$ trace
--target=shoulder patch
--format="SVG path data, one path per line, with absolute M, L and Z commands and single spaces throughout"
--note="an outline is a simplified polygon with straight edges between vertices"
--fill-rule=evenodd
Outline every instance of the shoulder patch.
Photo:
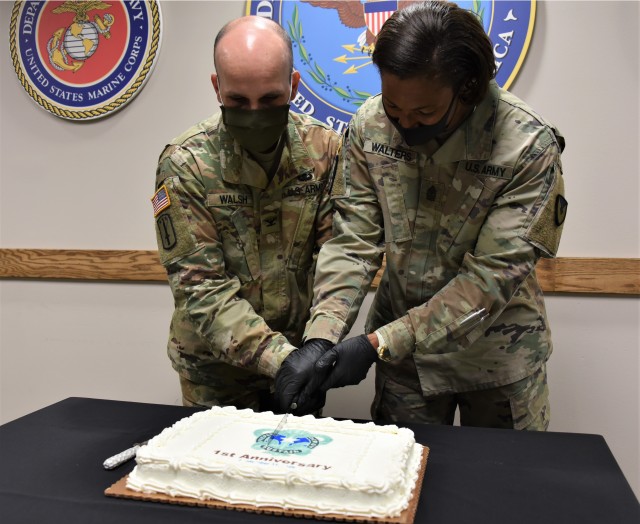
M 566 218 L 568 203 L 564 196 L 564 181 L 561 173 L 557 172 L 545 201 L 534 216 L 530 226 L 522 236 L 524 239 L 542 250 L 543 254 L 548 257 L 555 257 L 558 249 L 564 222 Z
M 154 217 L 156 217 L 164 210 L 168 208 L 171 204 L 171 202 L 166 186 L 163 184 L 156 192 L 151 199 L 154 213 Z
M 156 234 L 160 260 L 162 264 L 166 264 L 185 256 L 195 251 L 197 246 L 189 224 L 188 211 L 180 205 L 180 199 L 177 193 L 180 189 L 180 184 L 178 179 L 174 177 L 166 180 L 166 184 L 162 186 L 166 191 L 168 200 L 174 203 L 166 207 L 156 215 Z
M 175 228 L 173 224 L 173 220 L 170 214 L 166 213 L 158 218 L 156 222 L 158 230 L 158 236 L 161 242 L 163 250 L 171 250 L 177 244 L 177 238 Z
M 557 226 L 561 226 L 564 222 L 566 218 L 567 209 L 569 204 L 562 194 L 558 194 L 556 198 L 555 205 L 555 222 Z

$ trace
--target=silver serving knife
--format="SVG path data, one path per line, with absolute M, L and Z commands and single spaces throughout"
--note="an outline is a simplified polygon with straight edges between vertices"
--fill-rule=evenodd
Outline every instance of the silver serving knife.
M 110 457 L 103 462 L 103 467 L 108 470 L 113 469 L 134 458 L 139 448 L 147 443 L 147 441 L 142 442 L 134 444 L 134 446 L 123 451 L 117 454 Z
M 272 432 L 269 440 L 267 443 L 267 447 L 270 446 L 271 442 L 277 434 L 281 431 L 285 424 L 289 415 L 289 413 L 285 413 L 283 417 L 281 419 L 274 431 Z

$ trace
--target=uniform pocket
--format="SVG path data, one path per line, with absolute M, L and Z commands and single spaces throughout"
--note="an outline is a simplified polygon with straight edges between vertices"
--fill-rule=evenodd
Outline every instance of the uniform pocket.
M 313 238 L 311 238 L 316 218 L 316 214 L 319 206 L 318 198 L 308 197 L 299 197 L 297 198 L 288 198 L 283 200 L 282 215 L 282 226 L 285 231 L 293 231 L 289 244 L 290 248 L 286 262 L 287 269 L 297 270 L 300 269 L 309 269 L 313 261 L 313 251 L 315 247 L 315 243 Z M 285 239 L 289 236 L 285 234 Z
M 466 174 L 462 175 L 457 174 L 450 188 L 446 201 L 442 218 L 440 237 L 438 243 L 441 250 L 447 252 L 455 243 L 455 247 L 460 248 L 462 253 L 472 250 L 477 240 L 479 230 L 495 197 L 494 192 L 488 188 L 477 177 Z
M 221 243 L 224 256 L 225 268 L 230 275 L 235 276 L 242 282 L 250 282 L 259 278 L 261 273 L 255 229 L 253 225 L 252 208 L 244 206 L 213 206 L 209 209 L 215 223 L 218 238 Z
M 411 239 L 411 231 L 405 201 L 404 192 L 400 178 L 399 171 L 399 167 L 397 162 L 384 162 L 370 167 L 370 175 L 375 184 L 384 217 L 384 230 L 385 240 L 387 243 L 396 242 L 403 242 Z
M 252 217 L 247 216 L 246 208 L 238 208 L 232 213 L 231 218 L 237 232 L 239 242 L 243 252 L 246 265 L 253 280 L 258 280 L 261 275 L 261 269 L 256 233 L 252 223 Z

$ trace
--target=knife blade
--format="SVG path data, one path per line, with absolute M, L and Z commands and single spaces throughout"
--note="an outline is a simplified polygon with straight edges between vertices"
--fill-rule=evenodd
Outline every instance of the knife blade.
M 104 469 L 110 470 L 115 468 L 134 458 L 139 448 L 147 443 L 147 441 L 143 441 L 145 442 L 135 443 L 134 446 L 123 451 L 106 459 L 103 463 Z
M 285 424 L 289 415 L 289 413 L 285 413 L 283 417 L 280 420 L 280 421 L 275 429 L 271 434 L 269 441 L 267 443 L 267 447 L 270 446 L 270 445 L 272 441 L 279 432 L 281 431 Z

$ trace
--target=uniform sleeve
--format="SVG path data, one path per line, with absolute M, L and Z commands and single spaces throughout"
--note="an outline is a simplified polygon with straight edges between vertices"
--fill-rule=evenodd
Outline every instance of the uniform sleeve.
M 176 307 L 182 309 L 198 334 L 216 359 L 273 377 L 284 359 L 294 348 L 281 333 L 273 332 L 247 301 L 238 296 L 240 285 L 238 277 L 226 271 L 221 239 L 206 206 L 206 196 L 196 162 L 189 152 L 177 146 L 171 146 L 161 157 L 158 167 L 156 181 L 157 191 L 154 201 L 156 229 L 160 258 L 167 272 Z
M 540 256 L 552 257 L 556 254 L 566 213 L 566 205 L 560 160 L 560 149 L 552 134 L 549 132 L 536 140 L 521 157 L 512 179 L 496 197 L 481 229 L 474 249 L 466 254 L 458 274 L 425 304 L 411 309 L 406 315 L 379 329 L 391 350 L 392 359 L 406 355 L 414 351 L 425 354 L 441 352 L 447 344 L 454 342 L 469 346 L 483 334 L 485 330 L 495 322 L 524 281 L 531 275 Z
M 323 338 L 336 342 L 342 339 L 348 332 L 358 313 L 362 302 L 381 263 L 384 246 L 383 242 L 382 215 L 375 190 L 368 174 L 356 115 L 343 139 L 331 187 L 334 210 L 333 217 L 333 237 L 325 243 L 319 253 L 314 282 L 314 299 L 311 316 L 305 331 L 305 339 Z
M 332 237 L 333 233 L 332 229 L 333 225 L 333 201 L 331 197 L 331 193 L 335 176 L 339 162 L 338 151 L 338 136 L 331 133 L 327 144 L 326 153 L 331 160 L 327 162 L 326 182 L 323 186 L 323 190 L 315 220 L 315 248 L 316 264 L 313 269 L 317 266 L 317 257 L 323 245 Z

